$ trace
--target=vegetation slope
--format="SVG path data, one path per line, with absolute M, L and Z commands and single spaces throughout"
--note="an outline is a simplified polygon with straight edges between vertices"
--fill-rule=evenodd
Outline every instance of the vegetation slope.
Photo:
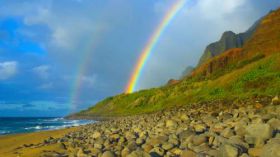
M 191 105 L 204 102 L 219 101 L 236 101 L 258 97 L 270 97 L 280 94 L 280 9 L 270 13 L 261 20 L 251 38 L 247 40 L 243 47 L 230 49 L 220 54 L 205 61 L 193 70 L 192 74 L 175 83 L 158 88 L 144 90 L 130 94 L 122 94 L 112 97 L 110 97 L 83 111 L 72 115 L 72 117 L 77 117 L 94 116 L 92 117 L 121 116 L 152 112 L 176 106 Z

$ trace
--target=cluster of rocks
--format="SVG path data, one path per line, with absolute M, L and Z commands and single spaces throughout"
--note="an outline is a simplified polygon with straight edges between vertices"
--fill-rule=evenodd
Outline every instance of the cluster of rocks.
M 81 157 L 115 157 L 119 156 L 136 157 L 155 157 L 159 156 L 170 157 L 180 156 L 185 157 L 246 157 L 250 156 L 255 157 L 280 157 L 280 102 L 278 96 L 267 102 L 246 103 L 239 105 L 224 105 L 220 104 L 194 105 L 193 107 L 177 108 L 156 113 L 129 117 L 117 118 L 84 126 L 79 131 L 70 133 L 59 139 L 49 139 L 44 142 L 49 143 L 55 142 L 59 143 L 65 152 L 55 154 L 58 156 Z

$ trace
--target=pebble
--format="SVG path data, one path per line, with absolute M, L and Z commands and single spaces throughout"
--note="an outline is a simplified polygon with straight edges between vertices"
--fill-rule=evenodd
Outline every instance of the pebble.
M 177 156 L 188 157 L 202 156 L 235 157 L 280 157 L 280 115 L 279 97 L 274 97 L 269 104 L 262 103 L 267 101 L 259 101 L 261 105 L 256 106 L 256 101 L 252 102 L 245 102 L 239 108 L 238 104 L 234 109 L 222 106 L 218 103 L 210 103 L 207 105 L 197 104 L 189 108 L 187 106 L 150 114 L 117 118 L 83 126 L 77 131 L 71 132 L 60 138 L 49 138 L 37 144 L 26 144 L 21 148 L 16 149 L 19 151 L 28 147 L 42 147 L 54 144 L 58 144 L 60 150 L 66 153 L 58 155 L 70 156 L 87 157 L 91 156 L 106 157 L 124 156 L 133 157 L 147 157 L 154 156 L 173 157 Z
M 101 157 L 115 157 L 114 153 L 111 152 L 111 151 L 107 151 L 103 153 Z

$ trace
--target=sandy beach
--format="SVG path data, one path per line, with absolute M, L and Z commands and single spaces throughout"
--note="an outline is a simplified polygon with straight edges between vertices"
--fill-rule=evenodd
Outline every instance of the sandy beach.
M 18 157 L 16 156 L 25 157 L 38 157 L 42 153 L 43 149 L 44 151 L 53 150 L 59 151 L 59 144 L 55 144 L 46 146 L 42 146 L 38 147 L 35 146 L 22 149 L 24 145 L 31 145 L 31 144 L 35 145 L 42 142 L 46 139 L 50 137 L 57 138 L 61 137 L 66 134 L 74 131 L 78 131 L 80 127 L 71 127 L 73 128 L 61 129 L 62 130 L 45 131 L 30 133 L 23 134 L 7 135 L 0 136 L 0 156 L 3 157 Z

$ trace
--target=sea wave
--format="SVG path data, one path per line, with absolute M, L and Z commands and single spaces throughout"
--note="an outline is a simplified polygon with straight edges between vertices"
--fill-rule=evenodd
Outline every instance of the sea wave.
M 0 130 L 0 135 L 2 135 L 9 134 L 11 132 L 9 131 Z
M 52 130 L 65 128 L 70 127 L 84 125 L 94 122 L 92 121 L 82 121 L 76 120 L 73 120 L 69 121 L 65 121 L 60 124 L 64 124 L 62 125 L 49 125 L 43 124 L 47 126 L 39 125 L 30 127 L 26 127 L 23 129 L 28 130 Z M 41 122 L 40 124 L 42 124 Z
M 23 128 L 26 130 L 30 130 L 34 129 L 35 130 L 39 130 L 43 128 L 42 126 L 38 125 L 39 126 L 29 127 Z
M 18 119 L 20 120 L 15 119 L 9 120 L 12 122 L 8 123 L 2 123 L 5 124 L 9 124 L 7 125 L 2 125 L 2 127 L 0 123 L 0 135 L 6 134 L 19 133 L 34 132 L 46 130 L 54 130 L 66 128 L 76 126 L 86 125 L 92 123 L 96 122 L 95 121 L 87 120 L 69 120 L 62 118 L 52 118 L 44 119 L 40 118 L 36 119 L 32 118 L 34 119 Z

